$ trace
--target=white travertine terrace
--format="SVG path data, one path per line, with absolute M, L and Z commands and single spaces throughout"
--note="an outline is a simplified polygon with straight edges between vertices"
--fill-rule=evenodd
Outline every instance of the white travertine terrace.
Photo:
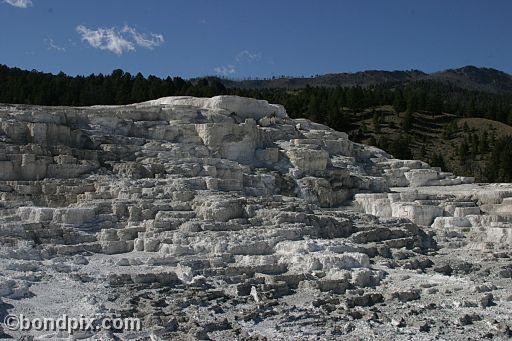
M 457 253 L 435 256 L 435 250 L 485 250 L 504 252 L 512 246 L 512 184 L 475 185 L 472 178 L 455 176 L 417 160 L 397 160 L 380 149 L 351 142 L 346 134 L 307 120 L 288 118 L 284 107 L 254 99 L 219 95 L 213 98 L 171 97 L 125 106 L 100 106 L 84 108 L 0 105 L 0 304 L 5 303 L 9 312 L 53 316 L 80 314 L 105 316 L 110 311 L 145 318 L 145 329 L 136 337 L 156 339 L 202 338 L 239 339 L 239 335 L 261 335 L 277 339 L 293 339 L 312 318 L 308 333 L 322 338 L 326 331 L 319 326 L 331 325 L 334 340 L 350 335 L 352 327 L 338 331 L 335 323 L 351 320 L 365 338 L 375 337 L 351 309 L 386 303 L 378 313 L 391 316 L 402 302 L 420 300 L 444 302 L 444 295 L 430 289 L 439 284 L 451 289 L 457 282 L 448 277 L 453 271 L 462 276 L 465 262 L 454 263 Z M 509 278 L 504 257 L 497 258 L 489 269 L 496 278 Z M 391 336 L 396 325 L 385 322 L 376 333 Z M 484 316 L 503 316 L 506 304 L 486 311 Z M 79 336 L 84 339 L 111 336 L 91 333 Z M 448 307 L 439 316 L 454 314 Z M 121 333 L 117 337 L 130 340 L 132 336 Z M 414 280 L 412 289 L 404 275 Z

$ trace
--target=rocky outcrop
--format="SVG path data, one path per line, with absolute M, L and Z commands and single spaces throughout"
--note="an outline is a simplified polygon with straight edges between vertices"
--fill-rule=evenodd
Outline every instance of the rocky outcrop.
M 62 108 L 8 105 L 0 106 L 0 298 L 11 313 L 35 312 L 40 316 L 80 313 L 103 317 L 114 311 L 123 316 L 144 317 L 144 329 L 137 337 L 150 339 L 249 339 L 263 319 L 277 339 L 297 338 L 305 324 L 311 337 L 325 336 L 325 325 L 340 320 L 362 321 L 362 313 L 354 308 L 377 306 L 391 317 L 400 302 L 419 301 L 436 293 L 429 283 L 440 274 L 464 273 L 473 267 L 463 262 L 446 264 L 429 257 L 439 248 L 500 249 L 511 245 L 510 187 L 470 185 L 472 179 L 457 177 L 415 160 L 396 160 L 380 149 L 350 142 L 346 134 L 303 119 L 291 120 L 282 106 L 247 98 L 221 96 L 212 98 L 172 97 L 126 106 L 100 106 L 84 108 Z M 396 278 L 411 270 L 425 286 L 423 292 Z M 497 262 L 496 276 L 509 276 L 507 265 Z M 350 333 L 352 326 L 341 332 L 333 326 L 331 340 Z M 111 337 L 130 339 L 134 334 L 120 332 Z M 109 338 L 94 332 L 79 338 Z M 43 335 L 50 339 L 68 336 L 56 333 Z M 390 329 L 408 324 L 403 318 Z M 380 319 L 376 310 L 369 320 Z
M 167 97 L 142 103 L 138 106 L 163 106 L 191 108 L 201 109 L 206 111 L 228 115 L 235 115 L 243 119 L 247 118 L 256 119 L 261 119 L 267 117 L 274 117 L 283 118 L 287 117 L 286 110 L 282 105 L 270 104 L 266 101 L 262 100 L 249 99 L 235 96 L 218 96 L 211 98 L 201 98 L 182 96 L 180 97 Z
M 443 186 L 422 186 L 413 188 L 391 188 L 392 193 L 372 193 L 355 195 L 355 202 L 362 211 L 381 217 L 400 217 L 409 219 L 419 225 L 432 227 L 438 234 L 452 240 L 456 237 L 460 239 L 460 243 L 469 247 L 501 249 L 510 249 L 510 240 L 512 212 L 511 197 L 512 199 L 511 184 L 465 185 Z

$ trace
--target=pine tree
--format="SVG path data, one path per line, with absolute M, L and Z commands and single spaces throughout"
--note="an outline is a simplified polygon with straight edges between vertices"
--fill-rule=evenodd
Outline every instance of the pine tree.
M 459 160 L 461 165 L 464 165 L 468 158 L 468 145 L 466 141 L 463 141 L 459 146 L 458 150 L 458 154 Z
M 404 118 L 402 120 L 402 129 L 407 132 L 408 131 L 412 128 L 413 124 L 413 119 L 412 112 L 408 111 L 405 114 Z
M 479 138 L 477 134 L 475 133 L 473 133 L 471 139 L 471 151 L 472 157 L 474 160 L 479 151 Z
M 479 146 L 480 153 L 485 154 L 489 151 L 489 146 L 488 135 L 487 131 L 484 131 L 481 138 L 480 137 Z
M 418 99 L 414 91 L 409 91 L 407 95 L 407 106 L 406 111 L 409 113 L 416 112 L 418 109 Z
M 381 132 L 381 128 L 379 116 L 377 113 L 374 113 L 372 121 L 373 125 L 373 129 L 376 134 L 379 134 Z
M 420 153 L 420 159 L 424 159 L 426 156 L 426 148 L 424 144 L 421 146 Z
M 439 167 L 443 170 L 447 170 L 447 169 L 444 158 L 443 157 L 440 153 L 434 153 L 432 156 L 430 163 L 432 167 Z
M 396 90 L 394 94 L 393 107 L 395 111 L 397 114 L 404 111 L 406 108 L 406 103 L 403 97 L 401 90 Z
M 463 127 L 463 131 L 466 133 L 467 133 L 471 130 L 470 129 L 466 121 L 465 120 Z
M 130 93 L 131 101 L 135 103 L 145 101 L 149 99 L 147 86 L 147 82 L 143 75 L 139 72 L 135 77 L 132 85 Z

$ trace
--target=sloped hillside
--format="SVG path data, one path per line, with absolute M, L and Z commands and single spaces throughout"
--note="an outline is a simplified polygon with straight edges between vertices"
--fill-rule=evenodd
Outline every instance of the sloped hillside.
M 350 132 L 350 136 L 355 140 L 382 148 L 397 157 L 404 158 L 420 159 L 454 173 L 469 176 L 475 176 L 478 181 L 495 181 L 488 173 L 490 169 L 501 166 L 492 163 L 492 158 L 499 141 L 507 140 L 512 137 L 512 127 L 501 122 L 482 118 L 461 118 L 455 115 L 446 113 L 436 114 L 430 112 L 398 113 L 391 106 L 384 106 L 353 114 L 353 121 L 354 127 Z

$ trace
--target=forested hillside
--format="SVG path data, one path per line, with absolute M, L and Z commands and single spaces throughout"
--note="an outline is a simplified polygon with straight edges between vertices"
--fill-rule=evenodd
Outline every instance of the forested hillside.
M 56 75 L 34 71 L 27 71 L 0 65 L 0 102 L 45 105 L 85 106 L 103 104 L 125 104 L 144 101 L 166 96 L 183 95 L 211 97 L 216 95 L 229 94 L 265 99 L 270 102 L 283 104 L 292 118 L 304 117 L 325 124 L 335 129 L 348 132 L 354 140 L 376 145 L 401 158 L 418 158 L 463 175 L 472 175 L 481 181 L 512 181 L 512 141 L 508 129 L 494 129 L 494 121 L 508 125 L 512 124 L 512 92 L 508 92 L 509 80 L 508 75 L 489 69 L 459 69 L 464 71 L 445 71 L 441 80 L 416 77 L 414 81 L 396 74 L 391 82 L 385 76 L 383 84 L 373 81 L 362 86 L 343 86 L 333 83 L 328 86 L 311 86 L 307 83 L 304 87 L 291 90 L 286 88 L 260 88 L 236 87 L 236 82 L 213 78 L 206 78 L 190 81 L 178 77 L 162 79 L 154 76 L 144 77 L 141 73 L 134 75 L 122 70 L 114 70 L 110 75 L 68 76 L 63 73 Z M 477 124 L 472 127 L 464 119 L 476 119 L 489 120 L 492 124 Z M 483 88 L 491 84 L 502 91 L 481 91 L 473 84 L 481 84 Z M 420 71 L 413 74 L 422 76 Z

